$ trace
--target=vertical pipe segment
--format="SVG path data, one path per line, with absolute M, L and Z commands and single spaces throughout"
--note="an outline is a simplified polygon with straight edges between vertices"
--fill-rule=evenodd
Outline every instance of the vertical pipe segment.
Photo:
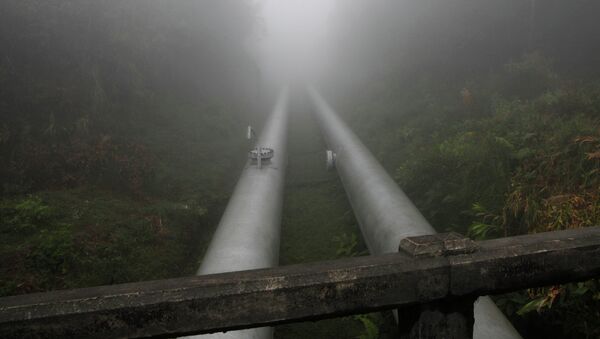
M 288 118 L 288 91 L 285 87 L 279 94 L 274 110 L 265 125 L 256 144 L 259 158 L 265 147 L 273 150 L 272 157 L 268 160 L 262 159 L 260 167 L 256 160 L 249 159 L 237 184 L 196 275 L 201 275 L 271 267 L 278 265 L 280 241 L 280 227 L 285 173 L 287 162 L 286 145 Z M 271 327 L 260 328 L 197 336 L 201 338 L 225 338 L 266 339 L 272 337 L 273 331 Z
M 310 86 L 308 91 L 314 105 L 316 118 L 328 146 L 335 154 L 335 166 L 338 172 L 368 248 L 371 254 L 379 254 L 397 252 L 400 241 L 402 238 L 436 233 L 433 228 L 359 139 L 337 115 L 318 92 Z M 484 339 L 497 338 L 522 338 L 489 297 L 480 297 L 475 304 L 474 338 Z

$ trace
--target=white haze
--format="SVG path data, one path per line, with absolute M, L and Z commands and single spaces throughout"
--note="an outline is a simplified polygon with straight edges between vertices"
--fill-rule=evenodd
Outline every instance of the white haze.
M 263 0 L 258 2 L 261 7 L 260 16 L 264 25 L 264 32 L 259 45 L 259 62 L 265 78 L 270 84 L 280 84 L 286 82 L 311 81 L 318 77 L 325 69 L 328 58 L 330 42 L 329 34 L 331 26 L 330 19 L 335 0 Z

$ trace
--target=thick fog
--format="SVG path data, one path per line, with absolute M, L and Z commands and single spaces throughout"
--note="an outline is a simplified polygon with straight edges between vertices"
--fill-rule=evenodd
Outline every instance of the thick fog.
M 261 15 L 265 28 L 262 51 L 262 66 L 265 73 L 290 78 L 304 77 L 308 81 L 338 81 L 336 85 L 363 84 L 371 79 L 401 72 L 407 76 L 420 72 L 439 73 L 446 78 L 463 76 L 497 69 L 510 60 L 518 58 L 528 52 L 541 52 L 561 67 L 582 73 L 595 72 L 598 68 L 598 38 L 595 16 L 599 10 L 599 5 L 592 1 L 577 1 L 568 4 L 564 1 L 479 1 L 475 3 L 463 0 L 393 1 L 384 0 L 310 1 L 273 1 L 260 2 Z
M 456 231 L 477 241 L 600 225 L 600 0 L 0 0 L 0 297 L 0 314 L 5 296 L 196 275 L 214 238 L 241 241 L 230 251 L 240 255 L 240 266 L 260 240 L 270 240 L 270 265 L 288 265 L 374 254 L 370 238 L 399 242 L 380 228 L 388 225 L 392 233 L 409 228 L 403 211 L 439 232 Z M 504 329 L 514 327 L 525 338 L 600 338 L 600 285 L 597 280 L 578 282 L 561 275 L 561 285 L 516 291 L 494 297 L 497 307 L 487 299 Z M 391 311 L 274 327 L 274 338 L 396 338 L 399 332 Z M 373 179 L 352 177 L 357 173 L 373 173 L 395 192 L 390 199 L 360 200 L 367 195 L 347 187 Z M 373 201 L 399 213 L 390 223 L 359 215 L 354 206 Z M 270 232 L 237 232 L 238 222 L 269 217 Z M 253 210 L 241 216 L 227 207 L 232 200 L 239 209 L 262 205 L 268 216 Z M 216 231 L 224 215 L 236 215 L 227 231 Z M 342 154 L 344 145 L 352 150 L 337 160 L 348 162 L 336 169 L 335 150 Z M 245 183 L 245 198 L 233 199 L 239 182 Z M 277 192 L 270 192 L 272 173 L 277 173 Z
M 330 51 L 332 22 L 331 18 L 334 0 L 292 0 L 288 1 L 264 0 L 259 2 L 261 21 L 264 28 L 263 35 L 258 47 L 261 57 L 261 66 L 264 70 L 266 79 L 278 85 L 288 82 L 300 83 L 312 81 L 324 72 Z

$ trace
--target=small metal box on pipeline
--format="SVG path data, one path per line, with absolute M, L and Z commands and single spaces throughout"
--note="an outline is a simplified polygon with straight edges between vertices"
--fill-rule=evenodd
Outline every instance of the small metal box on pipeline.
M 253 162 L 257 162 L 259 159 L 259 153 L 260 155 L 260 160 L 263 161 L 267 161 L 274 157 L 274 150 L 270 148 L 259 148 L 261 149 L 257 149 L 251 150 L 248 154 L 248 158 L 252 160 Z

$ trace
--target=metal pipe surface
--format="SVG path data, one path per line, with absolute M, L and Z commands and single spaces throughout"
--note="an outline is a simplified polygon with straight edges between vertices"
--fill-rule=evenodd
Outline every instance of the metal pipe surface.
M 315 88 L 309 87 L 308 92 L 313 102 L 315 115 L 328 147 L 336 154 L 335 165 L 342 182 L 368 248 L 371 254 L 379 254 L 397 252 L 400 240 L 409 237 L 437 233 L 375 158 L 350 129 L 337 115 Z M 489 297 L 480 297 L 475 304 L 474 338 L 485 339 L 496 338 L 522 338 Z
M 273 149 L 274 154 L 270 161 L 263 160 L 260 165 L 249 159 L 236 186 L 196 275 L 202 275 L 271 267 L 278 265 L 279 257 L 281 213 L 282 209 L 285 173 L 287 161 L 288 97 L 288 91 L 285 87 L 280 93 L 273 111 L 263 129 L 255 147 L 265 147 Z M 261 339 L 272 338 L 274 330 L 270 327 L 261 328 L 198 336 L 202 338 L 228 338 Z

